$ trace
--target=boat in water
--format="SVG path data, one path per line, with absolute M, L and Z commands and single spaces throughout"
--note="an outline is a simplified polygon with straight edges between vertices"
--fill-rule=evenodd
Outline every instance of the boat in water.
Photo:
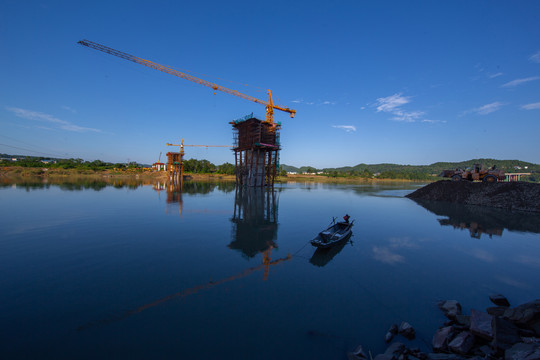
M 335 218 L 333 221 L 333 224 L 326 229 L 320 232 L 311 242 L 312 245 L 318 248 L 322 249 L 326 249 L 331 247 L 349 238 L 352 233 L 352 227 L 354 223 L 354 220 L 350 222 L 348 220 L 348 215 L 345 216 L 346 220 L 341 222 L 335 222 Z

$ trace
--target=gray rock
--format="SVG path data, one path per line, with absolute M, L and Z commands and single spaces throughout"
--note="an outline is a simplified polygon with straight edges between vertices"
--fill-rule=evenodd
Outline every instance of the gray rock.
M 379 354 L 373 358 L 375 359 L 373 360 L 397 360 L 397 358 L 392 356 L 393 355 L 389 355 L 382 353 L 384 354 Z
M 492 348 L 499 350 L 506 350 L 510 348 L 515 344 L 522 341 L 518 332 L 518 328 L 512 323 L 508 321 L 501 318 L 495 317 L 492 323 L 493 335 Z
M 471 312 L 471 324 L 470 329 L 473 334 L 487 340 L 493 340 L 492 321 L 492 316 L 484 312 L 472 309 Z
M 432 353 L 431 353 L 427 354 L 427 359 L 430 360 L 464 360 L 465 358 L 455 354 Z
M 455 300 L 445 300 L 447 301 L 442 301 L 438 304 L 440 309 L 443 311 L 444 315 L 450 319 L 455 319 L 456 315 L 461 315 L 461 310 L 462 312 L 461 306 L 459 302 Z
M 448 345 L 449 349 L 453 352 L 458 354 L 465 355 L 471 350 L 474 344 L 474 335 L 469 332 L 465 331 L 458 334 Z
M 387 343 L 391 342 L 394 336 L 394 334 L 389 331 L 389 332 L 386 333 L 385 338 L 385 342 Z
M 414 339 L 415 337 L 416 332 L 414 328 L 407 322 L 402 322 L 399 328 L 399 332 L 400 334 L 408 339 Z
M 396 335 L 398 332 L 398 328 L 397 324 L 392 324 L 389 330 L 388 331 L 393 334 Z
M 522 342 L 529 344 L 535 344 L 540 345 L 540 338 L 534 337 L 521 337 Z
M 513 346 L 505 352 L 505 360 L 540 360 L 540 346 L 533 344 L 518 343 Z
M 399 342 L 395 342 L 389 346 L 385 352 L 385 354 L 392 354 L 396 356 L 397 357 L 405 350 L 405 346 L 403 343 Z
M 457 323 L 466 327 L 470 327 L 470 316 L 466 315 L 457 315 L 456 317 L 456 321 Z
M 510 307 L 510 303 L 508 302 L 507 298 L 500 294 L 493 294 L 489 296 L 489 298 L 494 305 L 505 307 Z
M 508 307 L 498 306 L 494 307 L 490 307 L 486 308 L 486 312 L 491 315 L 494 316 L 503 316 Z
M 397 360 L 401 354 L 402 354 L 405 349 L 404 343 L 396 342 L 395 343 L 391 344 L 383 354 L 380 354 L 375 357 L 374 360 Z
M 360 345 L 352 352 L 347 353 L 347 358 L 350 360 L 360 360 L 367 359 L 367 357 L 363 349 L 362 345 Z
M 540 321 L 536 321 L 530 325 L 530 329 L 534 331 L 536 335 L 536 336 L 540 336 Z
M 454 334 L 454 330 L 451 326 L 447 326 L 437 330 L 433 337 L 432 344 L 433 350 L 436 352 L 443 352 L 448 350 L 448 345 L 451 341 Z
M 483 345 L 477 349 L 479 353 L 481 353 L 484 357 L 487 356 L 492 355 L 493 352 L 490 346 L 486 345 Z
M 503 316 L 506 319 L 518 325 L 522 326 L 526 326 L 530 324 L 535 322 L 535 320 L 539 320 L 540 316 L 540 298 L 531 302 L 524 304 L 518 306 L 514 308 L 510 308 L 506 310 Z

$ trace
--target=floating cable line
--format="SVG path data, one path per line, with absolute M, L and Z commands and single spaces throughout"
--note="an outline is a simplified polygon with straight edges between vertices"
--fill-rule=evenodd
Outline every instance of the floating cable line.
M 29 151 L 34 153 L 46 155 L 50 156 L 54 156 L 65 157 L 65 155 L 55 154 L 48 153 L 39 151 L 32 150 L 24 148 L 14 146 L 0 143 L 0 146 L 4 146 L 20 150 Z
M 1 137 L 23 144 L 27 146 L 31 146 L 38 149 L 42 149 L 46 151 L 50 151 L 49 150 L 40 146 L 16 139 L 8 136 L 2 135 L 0 133 L 0 137 Z

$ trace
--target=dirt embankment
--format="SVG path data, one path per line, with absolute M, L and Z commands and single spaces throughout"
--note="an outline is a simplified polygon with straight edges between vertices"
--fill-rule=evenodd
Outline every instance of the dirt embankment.
M 484 183 L 476 183 L 465 181 L 454 181 L 443 180 L 429 184 L 408 195 L 407 198 L 436 201 L 441 201 L 506 209 L 523 211 L 540 212 L 540 184 L 533 183 L 519 182 L 495 183 L 496 184 Z

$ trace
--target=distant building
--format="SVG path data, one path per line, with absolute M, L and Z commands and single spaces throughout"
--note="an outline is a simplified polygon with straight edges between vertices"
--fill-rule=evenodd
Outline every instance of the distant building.
M 55 164 L 56 162 L 56 160 L 47 159 L 43 159 L 42 161 L 41 159 L 41 163 L 48 164 Z
M 166 171 L 166 166 L 165 164 L 160 162 L 155 162 L 157 163 L 152 164 L 152 169 L 156 170 L 157 171 Z

